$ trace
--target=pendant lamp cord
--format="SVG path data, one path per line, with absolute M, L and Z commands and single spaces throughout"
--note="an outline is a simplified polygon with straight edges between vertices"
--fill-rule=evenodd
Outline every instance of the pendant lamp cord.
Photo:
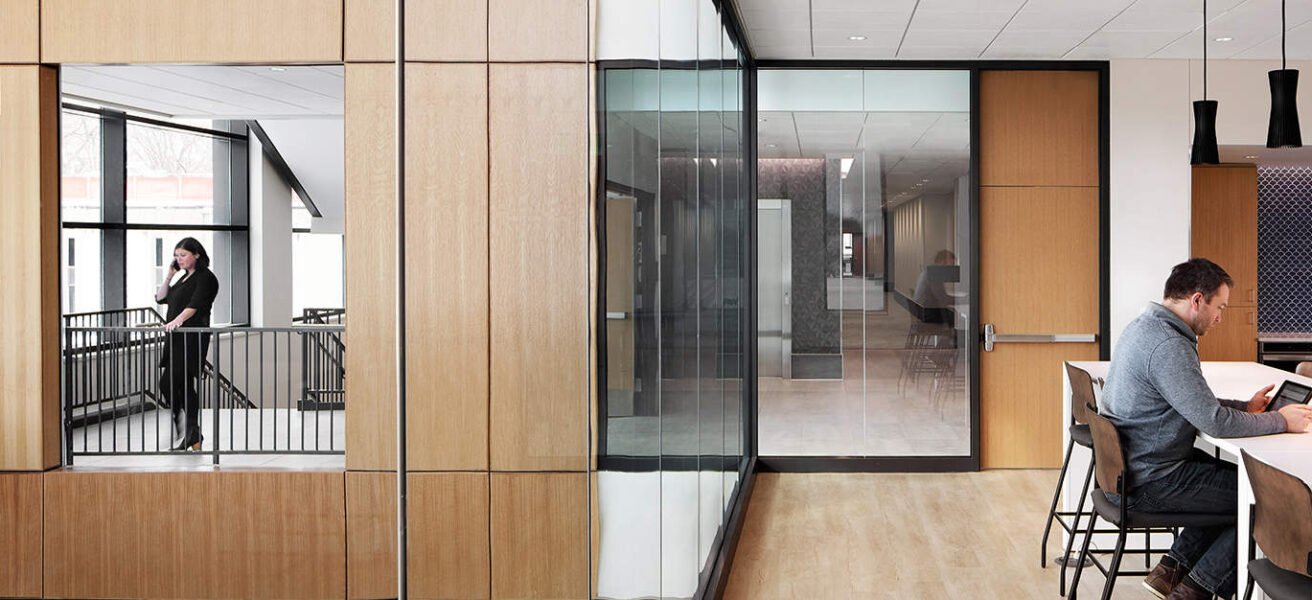
M 1207 34 L 1207 1 L 1203 0 L 1203 18 L 1204 16 L 1203 30 L 1203 100 L 1207 100 Z
M 1282 37 L 1281 52 L 1282 50 L 1282 70 L 1286 70 L 1286 16 L 1285 9 L 1286 5 L 1285 0 L 1282 0 L 1282 17 L 1281 21 Z

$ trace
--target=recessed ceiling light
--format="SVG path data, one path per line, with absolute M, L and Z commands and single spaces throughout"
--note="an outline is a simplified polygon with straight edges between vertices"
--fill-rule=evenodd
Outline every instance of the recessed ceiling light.
M 922 179 L 922 182 L 926 182 L 926 183 L 930 181 L 929 179 Z
M 1258 155 L 1247 155 L 1243 158 L 1250 159 L 1254 159 L 1258 158 Z
M 1219 42 L 1228 42 L 1233 40 L 1233 38 L 1231 37 L 1218 37 L 1214 39 L 1214 41 Z
M 762 117 L 756 120 L 759 121 L 763 123 L 769 120 L 764 117 Z
M 767 147 L 770 148 L 775 148 L 778 146 L 775 144 L 767 144 Z
M 848 39 L 852 41 L 863 41 L 867 39 L 867 37 L 865 36 L 849 36 Z
M 270 70 L 276 72 L 280 72 L 287 71 L 285 67 L 272 66 L 271 65 Z

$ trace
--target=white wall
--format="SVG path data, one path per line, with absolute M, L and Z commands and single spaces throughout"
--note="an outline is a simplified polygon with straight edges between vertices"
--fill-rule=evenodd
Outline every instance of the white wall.
M 1202 61 L 1170 60 L 1112 60 L 1110 68 L 1110 205 L 1110 286 L 1111 340 L 1114 345 L 1123 329 L 1149 301 L 1160 300 L 1162 287 L 1172 266 L 1189 258 L 1191 202 L 1189 152 L 1192 139 L 1192 101 L 1201 99 Z M 1279 66 L 1278 61 L 1221 60 L 1208 62 L 1208 98 L 1218 100 L 1217 136 L 1219 145 L 1265 145 L 1269 107 L 1268 71 Z M 1312 96 L 1304 89 L 1298 99 L 1304 130 L 1308 130 L 1307 116 L 1312 113 Z M 1311 61 L 1293 61 L 1288 66 L 1308 72 L 1312 67 Z
M 291 210 L 292 190 L 265 156 L 259 140 L 253 137 L 249 141 L 250 170 L 249 174 L 250 212 L 250 316 L 252 326 L 288 326 L 292 315 L 292 235 Z

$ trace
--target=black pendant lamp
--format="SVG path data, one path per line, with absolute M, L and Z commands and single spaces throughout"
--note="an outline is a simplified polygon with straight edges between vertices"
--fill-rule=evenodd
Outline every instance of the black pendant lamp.
M 1203 100 L 1193 102 L 1193 108 L 1195 127 L 1191 155 L 1191 164 L 1220 164 L 1219 153 L 1216 136 L 1216 120 L 1218 105 L 1217 101 L 1207 99 L 1207 19 L 1206 0 L 1203 0 Z
M 1266 147 L 1271 148 L 1295 148 L 1302 147 L 1296 100 L 1298 76 L 1298 69 L 1286 69 L 1285 42 L 1285 2 L 1282 0 L 1282 16 L 1281 20 L 1282 38 L 1282 62 L 1281 69 L 1268 72 L 1271 94 L 1271 108 Z

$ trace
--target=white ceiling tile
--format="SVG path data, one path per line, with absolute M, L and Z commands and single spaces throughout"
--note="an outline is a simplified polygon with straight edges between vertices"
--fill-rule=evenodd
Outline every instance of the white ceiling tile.
M 1100 3 L 1085 3 L 1083 8 L 1069 8 L 1058 10 L 1036 8 L 1029 3 L 1007 24 L 1006 31 L 1027 31 L 1082 30 L 1088 33 L 1095 31 L 1112 19 L 1121 10 L 1114 5 L 1104 5 Z
M 838 29 L 848 31 L 848 35 L 861 35 L 869 32 L 896 31 L 900 32 L 906 28 L 911 16 L 910 10 L 902 13 L 867 11 L 822 11 L 816 10 L 811 15 L 811 25 L 817 29 Z
M 753 54 L 756 58 L 761 59 L 795 60 L 812 58 L 812 50 L 809 44 L 789 44 L 785 45 L 766 45 L 752 46 Z
M 1183 33 L 1154 31 L 1124 32 L 1111 32 L 1102 31 L 1095 33 L 1078 48 L 1072 51 L 1093 52 L 1099 56 L 1107 58 L 1139 58 L 1146 57 L 1164 48 L 1183 35 Z
M 822 59 L 839 59 L 884 60 L 896 58 L 897 49 L 896 45 L 889 47 L 869 48 L 871 47 L 860 48 L 830 47 L 816 45 L 813 58 Z
M 909 27 L 912 31 L 921 30 L 968 30 L 991 29 L 995 32 L 1003 27 L 1014 13 L 1010 11 L 979 11 L 957 10 L 943 11 L 927 10 L 922 8 L 917 10 L 913 16 Z
M 947 32 L 943 31 L 919 29 L 913 29 L 908 31 L 902 43 L 903 48 L 908 46 L 923 47 L 948 46 L 959 47 L 978 46 L 977 51 L 981 50 L 995 38 L 998 30 L 968 30 Z
M 896 49 L 902 39 L 902 31 L 888 32 L 865 33 L 864 40 L 850 40 L 851 30 L 826 30 L 816 29 L 813 34 L 814 45 L 821 46 L 860 48 L 880 48 L 891 47 Z
M 753 32 L 752 40 L 756 44 L 764 46 L 811 45 L 811 35 L 809 31 L 805 30 L 783 30 L 761 29 Z
M 902 12 L 909 14 L 917 5 L 917 0 L 811 0 L 812 9 L 816 11 L 846 11 L 853 12 L 875 10 L 894 12 Z
M 964 60 L 977 59 L 983 50 L 983 45 L 973 46 L 913 46 L 905 45 L 898 51 L 898 58 L 914 60 L 919 59 L 929 60 L 938 59 L 959 59 Z
M 742 13 L 743 24 L 747 27 L 749 34 L 757 29 L 800 29 L 807 30 L 811 28 L 810 11 L 804 10 L 759 11 L 746 11 Z
M 920 0 L 917 10 L 970 12 L 987 11 L 996 11 L 1013 12 L 1025 3 L 1025 0 Z

